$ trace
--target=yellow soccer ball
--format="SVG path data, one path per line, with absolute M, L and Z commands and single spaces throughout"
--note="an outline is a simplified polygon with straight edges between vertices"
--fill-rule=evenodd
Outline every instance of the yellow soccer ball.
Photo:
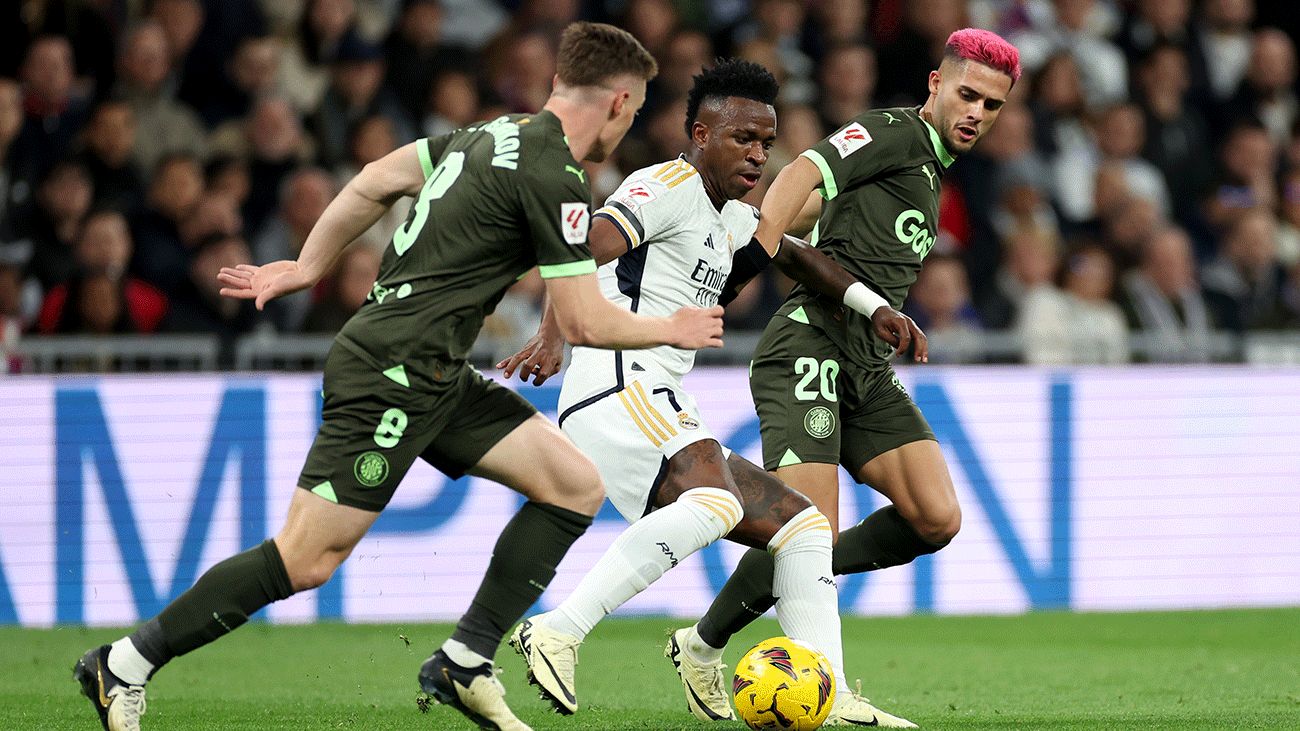
M 738 715 L 751 729 L 762 730 L 774 729 L 797 731 L 808 731 L 819 728 L 829 714 L 835 695 L 835 679 L 827 658 L 810 644 L 781 636 L 763 641 L 751 649 L 737 664 L 733 682 L 733 698 Z

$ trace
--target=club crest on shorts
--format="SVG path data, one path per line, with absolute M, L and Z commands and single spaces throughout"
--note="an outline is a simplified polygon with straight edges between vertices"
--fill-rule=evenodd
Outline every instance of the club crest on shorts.
M 699 422 L 693 418 L 686 412 L 682 411 L 677 414 L 679 424 L 683 429 L 692 430 L 699 428 Z
M 383 483 L 389 473 L 389 466 L 385 457 L 380 453 L 373 451 L 369 451 L 360 455 L 354 463 L 354 474 L 359 483 L 368 487 L 373 487 Z
M 826 407 L 818 405 L 809 409 L 805 416 L 804 425 L 807 432 L 815 438 L 825 438 L 833 432 L 835 427 L 835 420 L 833 412 Z

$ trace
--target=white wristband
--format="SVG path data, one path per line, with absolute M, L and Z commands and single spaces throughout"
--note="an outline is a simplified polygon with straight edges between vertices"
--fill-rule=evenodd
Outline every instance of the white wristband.
M 850 308 L 869 317 L 880 307 L 890 307 L 889 303 L 882 297 L 859 280 L 849 286 L 843 296 L 843 303 Z

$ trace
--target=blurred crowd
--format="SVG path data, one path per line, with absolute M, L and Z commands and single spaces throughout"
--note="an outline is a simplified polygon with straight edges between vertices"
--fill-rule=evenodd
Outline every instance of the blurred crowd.
M 255 311 L 250 304 L 217 295 L 220 267 L 293 258 L 329 200 L 363 165 L 408 142 L 509 112 L 536 112 L 550 93 L 559 31 L 574 19 L 609 21 L 629 30 L 658 58 L 661 71 L 629 136 L 608 162 L 588 167 L 596 201 L 602 202 L 628 172 L 683 152 L 685 95 L 693 75 L 722 55 L 763 63 L 781 80 L 778 137 L 763 183 L 746 199 L 755 205 L 780 167 L 853 116 L 872 108 L 921 104 L 949 33 L 968 24 L 994 30 L 1020 47 L 1025 73 L 987 138 L 950 168 L 943 185 L 941 235 L 905 307 L 924 330 L 954 342 L 994 331 L 1017 333 L 1032 364 L 1127 362 L 1132 337 L 1162 343 L 1169 359 L 1203 362 L 1212 333 L 1300 329 L 1300 113 L 1296 40 L 1300 17 L 1290 0 L 13 0 L 0 8 L 0 342 L 51 334 L 216 333 L 226 344 L 255 331 L 332 333 L 366 300 L 391 233 L 406 219 L 408 200 L 379 222 L 317 287 Z M 532 335 L 542 287 L 535 276 L 521 279 L 486 326 L 504 355 Z M 727 312 L 731 329 L 761 329 L 791 283 L 771 272 L 750 286 Z

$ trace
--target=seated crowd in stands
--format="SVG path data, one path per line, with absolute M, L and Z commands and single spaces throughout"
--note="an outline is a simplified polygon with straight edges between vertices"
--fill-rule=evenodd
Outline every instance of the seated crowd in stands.
M 633 32 L 659 60 L 660 70 L 630 136 L 607 162 L 587 167 L 598 203 L 631 171 L 683 151 L 684 97 L 693 75 L 722 55 L 762 62 L 781 80 L 778 138 L 762 184 L 746 199 L 756 205 L 779 168 L 856 114 L 878 107 L 919 105 L 948 33 L 967 24 L 997 30 L 1020 48 L 1026 72 L 986 141 L 951 167 L 944 178 L 939 239 L 905 308 L 937 342 L 973 342 L 988 332 L 1016 333 L 1031 364 L 1112 363 L 1129 361 L 1132 338 L 1155 344 L 1161 360 L 1208 361 L 1211 334 L 1300 329 L 1300 98 L 1297 94 L 1296 17 L 1287 2 L 1264 0 L 819 0 L 744 0 L 724 4 L 684 0 L 290 0 L 19 0 L 0 13 L 0 344 L 50 334 L 215 333 L 226 343 L 251 332 L 332 333 L 365 301 L 388 240 L 407 215 L 409 201 L 400 204 L 353 247 L 320 286 L 257 310 L 216 294 L 219 267 L 294 257 L 327 203 L 362 166 L 413 140 L 511 112 L 536 112 L 551 89 L 559 30 L 577 18 L 613 22 Z M 541 285 L 526 277 L 487 325 L 505 354 L 530 336 L 539 314 Z M 730 329 L 761 329 L 791 283 L 769 271 L 728 308 Z

